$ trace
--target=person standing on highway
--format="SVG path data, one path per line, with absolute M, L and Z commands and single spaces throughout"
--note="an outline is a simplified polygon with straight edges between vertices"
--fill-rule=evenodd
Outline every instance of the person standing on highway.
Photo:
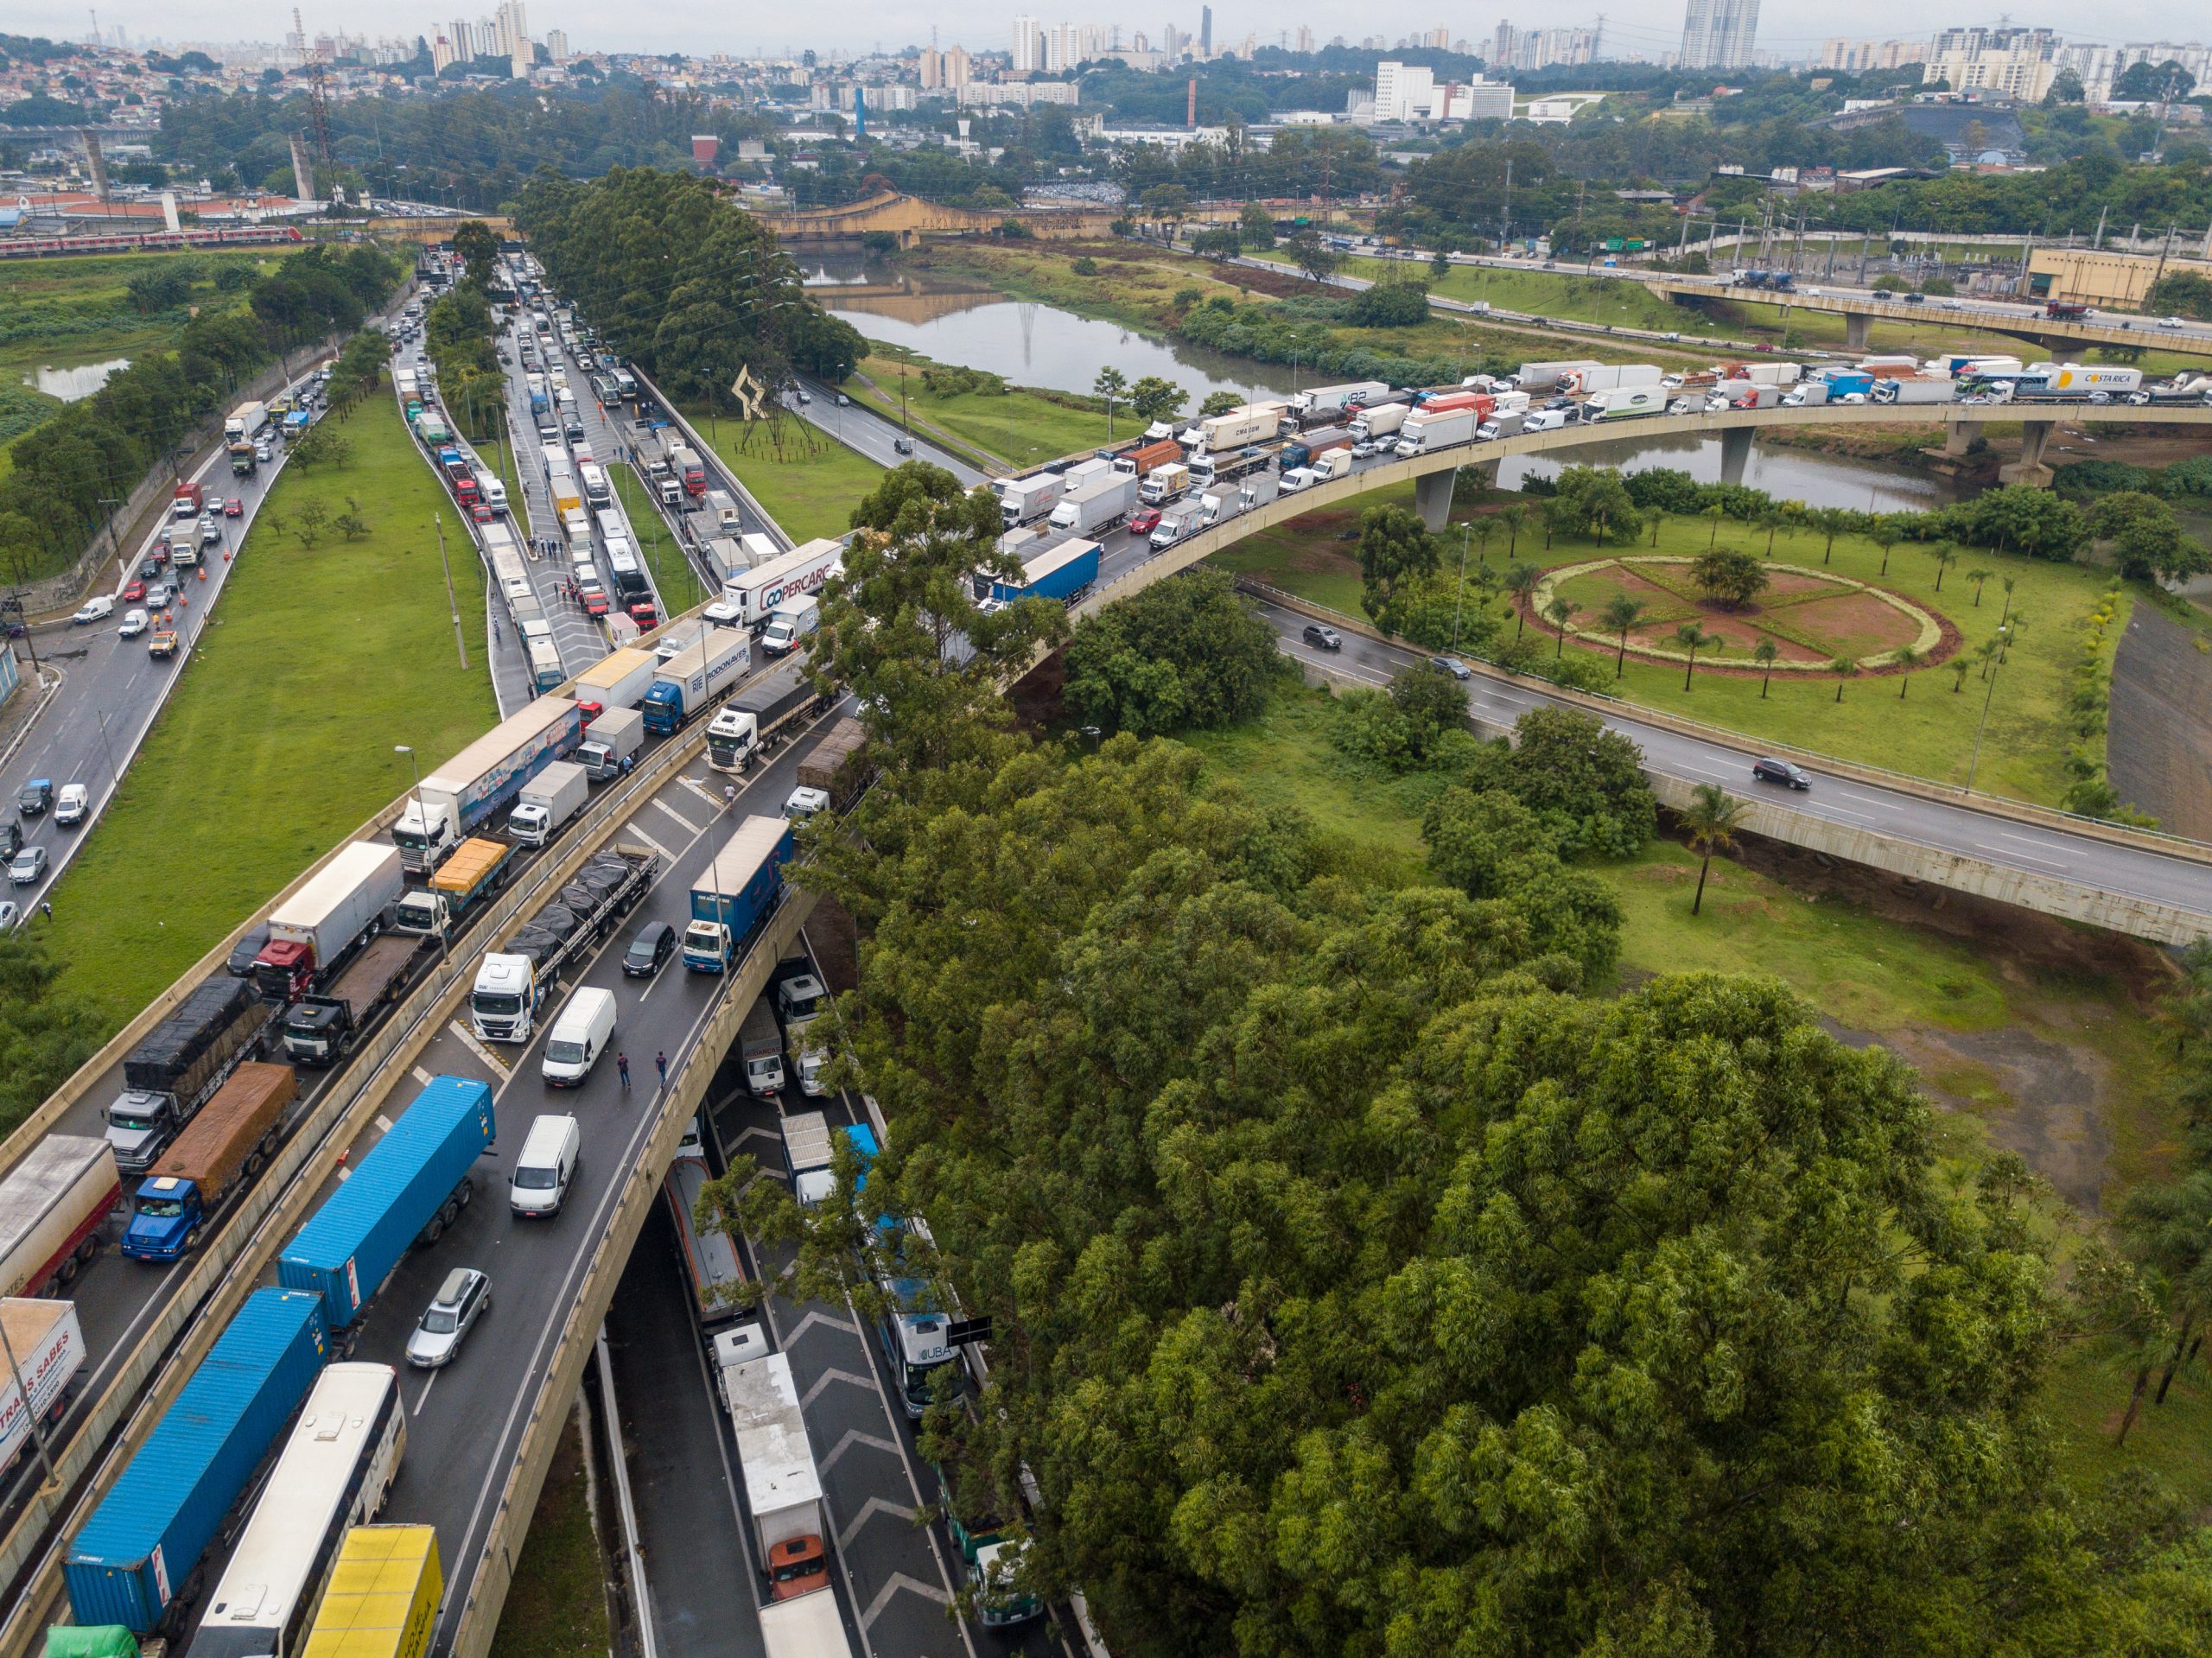
M 656 1061 L 661 1086 L 665 1090 L 667 1081 L 667 1061 L 664 1051 L 657 1052 Z
M 626 1052 L 618 1051 L 617 1061 L 618 1072 L 621 1089 L 626 1091 L 630 1087 L 630 1069 Z

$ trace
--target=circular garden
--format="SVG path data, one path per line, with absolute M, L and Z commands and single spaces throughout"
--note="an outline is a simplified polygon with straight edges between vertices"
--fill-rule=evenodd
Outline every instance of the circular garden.
M 1843 659 L 1866 672 L 1905 663 L 1925 667 L 1948 655 L 1960 636 L 1944 619 L 1896 593 L 1825 570 L 1767 562 L 1747 553 L 1722 556 L 1624 555 L 1586 561 L 1548 570 L 1530 598 L 1531 619 L 1554 616 L 1557 600 L 1574 607 L 1563 625 L 1567 638 L 1618 651 L 1624 632 L 1626 654 L 1648 660 L 1685 662 L 1691 643 L 1681 635 L 1694 628 L 1698 665 L 1803 674 L 1828 673 Z

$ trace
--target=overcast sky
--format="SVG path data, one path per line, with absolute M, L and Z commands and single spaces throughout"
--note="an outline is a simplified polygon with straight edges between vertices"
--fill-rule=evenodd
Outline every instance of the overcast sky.
M 998 49 L 1007 43 L 1017 5 L 932 4 L 927 0 L 848 0 L 811 8 L 732 7 L 724 0 L 662 0 L 649 7 L 610 4 L 605 0 L 525 0 L 532 34 L 563 28 L 576 48 L 760 52 L 810 47 L 857 51 L 927 42 L 934 23 L 943 43 Z M 1356 9 L 1357 22 L 1340 7 L 1280 8 L 1231 0 L 1215 8 L 1215 42 L 1235 43 L 1249 30 L 1268 45 L 1303 22 L 1325 42 L 1334 34 L 1398 35 L 1448 22 L 1455 34 L 1485 41 L 1502 16 L 1526 27 L 1591 22 L 1596 17 L 1532 3 L 1516 10 L 1468 10 L 1433 0 L 1379 0 Z M 1808 55 L 1829 35 L 1923 38 L 1935 27 L 1996 21 L 1965 8 L 1934 12 L 1915 0 L 1866 0 L 1844 10 L 1821 0 L 1764 0 L 1758 40 L 1762 48 L 1790 56 Z M 111 0 L 97 8 L 103 26 L 122 25 L 132 40 L 276 38 L 289 27 L 286 4 L 242 7 L 219 0 Z M 2013 23 L 2048 23 L 2069 39 L 2096 43 L 2201 39 L 2212 33 L 2212 14 L 2180 0 L 2113 0 L 2094 9 L 2094 34 L 2069 24 L 2082 14 L 2011 13 Z M 455 14 L 472 18 L 488 12 L 497 0 L 452 0 L 445 20 L 422 2 L 364 8 L 304 0 L 300 10 L 309 34 L 339 26 L 377 34 L 429 34 Z M 1195 33 L 1199 21 L 1197 0 L 1180 0 L 1147 16 L 1093 3 L 1065 10 L 1060 0 L 1041 0 L 1034 13 L 1046 21 L 1117 22 L 1158 40 L 1167 22 Z M 1605 41 L 1618 48 L 1657 53 L 1679 39 L 1678 0 L 1624 17 L 1609 8 Z M 6 8 L 8 29 L 82 40 L 90 37 L 91 14 L 50 0 L 20 0 Z M 791 19 L 791 32 L 763 33 L 762 19 Z M 798 33 L 798 19 L 810 19 L 814 34 Z

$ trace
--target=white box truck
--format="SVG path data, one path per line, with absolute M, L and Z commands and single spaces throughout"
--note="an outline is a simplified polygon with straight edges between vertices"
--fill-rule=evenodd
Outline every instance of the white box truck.
M 817 631 L 819 620 L 819 602 L 810 594 L 785 600 L 772 612 L 760 638 L 764 655 L 777 656 L 787 655 Z
M 1180 439 L 1187 454 L 1218 453 L 1274 439 L 1287 409 L 1282 402 L 1247 404 L 1196 423 L 1183 433 Z
M 1304 424 L 1318 420 L 1338 418 L 1344 411 L 1389 394 L 1390 388 L 1385 381 L 1370 380 L 1305 390 L 1290 399 L 1290 411 Z
M 257 958 L 256 976 L 266 993 L 291 1001 L 328 979 L 357 944 L 371 935 L 405 887 L 400 849 L 382 842 L 356 842 L 339 850 L 324 867 L 271 912 L 268 918 L 268 941 Z
M 1147 505 L 1158 505 L 1179 498 L 1191 486 L 1191 471 L 1188 466 L 1181 463 L 1171 463 L 1155 467 L 1145 476 L 1140 486 L 1140 499 Z
M 835 1597 L 828 1590 L 825 1540 L 830 1534 L 826 1506 L 789 1358 L 782 1352 L 747 1357 L 758 1339 L 756 1331 L 743 1328 L 716 1336 L 715 1348 L 723 1398 L 731 1417 L 753 1530 L 753 1556 L 760 1564 L 779 1604 L 811 1598 L 835 1608 Z M 807 1594 L 807 1579 L 819 1578 L 819 1590 Z
M 741 530 L 741 518 L 735 500 L 727 491 L 710 488 L 704 496 L 703 508 L 721 533 L 734 534 Z
M 1393 453 L 1399 458 L 1404 459 L 1471 440 L 1481 416 L 1479 409 L 1471 407 L 1443 410 L 1432 414 L 1417 411 L 1406 420 Z
M 13 1365 L 0 1368 L 0 1472 L 9 1469 L 29 1443 L 35 1420 L 58 1416 L 68 1387 L 86 1360 L 84 1338 L 74 1303 L 65 1300 L 10 1298 L 0 1300 L 0 1324 Z
M 616 650 L 575 677 L 575 693 L 579 707 L 591 713 L 594 730 L 605 710 L 635 708 L 652 683 L 658 664 L 653 651 L 634 647 Z
M 575 749 L 575 760 L 590 780 L 604 781 L 620 775 L 623 760 L 633 759 L 641 746 L 644 727 L 643 716 L 635 708 L 610 708 L 595 718 L 586 730 L 584 741 Z
M 842 543 L 832 538 L 817 538 L 725 581 L 722 591 L 723 600 L 736 609 L 735 625 L 758 631 L 776 607 L 789 599 L 817 592 L 842 569 Z
M 510 838 L 523 844 L 543 847 L 556 831 L 581 811 L 588 797 L 588 775 L 582 765 L 564 759 L 547 766 L 522 790 L 507 821 Z
M 1088 480 L 1080 488 L 1052 506 L 1048 521 L 1053 529 L 1087 537 L 1097 537 L 1124 521 L 1135 505 L 1140 481 L 1133 476 L 1109 473 Z
M 1010 530 L 1045 516 L 1062 497 L 1065 486 L 1057 474 L 1045 473 L 1026 478 L 1008 480 L 1000 486 L 1002 525 Z
M 1362 410 L 1351 422 L 1351 430 L 1356 440 L 1368 441 L 1398 433 L 1413 410 L 1410 403 L 1404 402 L 1391 402 Z
M 421 873 L 434 869 L 460 842 L 504 807 L 543 765 L 566 756 L 581 739 L 582 725 L 575 702 L 567 698 L 540 697 L 442 765 L 412 788 L 391 832 L 406 870 Z
M 1603 421 L 1662 414 L 1668 401 L 1666 388 L 1655 384 L 1600 391 L 1586 401 L 1594 411 L 1592 417 Z

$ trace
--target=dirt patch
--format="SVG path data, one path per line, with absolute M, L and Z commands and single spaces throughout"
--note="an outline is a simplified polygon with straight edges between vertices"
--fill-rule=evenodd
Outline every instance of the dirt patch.
M 2167 830 L 2198 838 L 2212 838 L 2212 653 L 2199 649 L 2200 635 L 2145 603 L 2137 604 L 2117 649 L 2109 701 L 2107 769 L 2110 781 L 2125 799 L 2156 816 Z
M 1789 607 L 1790 622 L 1818 635 L 1818 644 L 1834 646 L 1830 654 L 1860 657 L 1884 652 L 1913 642 L 1920 633 L 1920 623 L 1870 593 L 1853 592 L 1807 600 Z

